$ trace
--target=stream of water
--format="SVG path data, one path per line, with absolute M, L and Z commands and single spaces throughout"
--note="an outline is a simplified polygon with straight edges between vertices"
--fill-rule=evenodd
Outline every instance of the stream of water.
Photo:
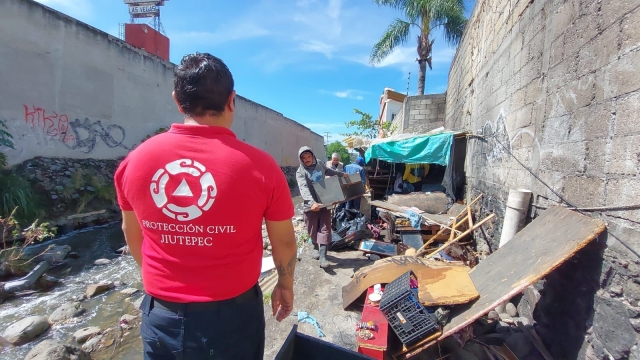
M 49 292 L 37 293 L 8 301 L 0 305 L 0 333 L 11 324 L 26 317 L 39 315 L 47 317 L 60 306 L 82 296 L 89 285 L 105 282 L 121 282 L 127 284 L 107 293 L 80 303 L 88 311 L 73 322 L 54 325 L 45 333 L 34 341 L 19 347 L 0 349 L 0 359 L 22 360 L 31 349 L 44 339 L 58 339 L 65 343 L 75 343 L 71 337 L 75 331 L 90 326 L 96 326 L 103 329 L 116 325 L 123 314 L 131 313 L 133 309 L 131 302 L 125 300 L 129 297 L 118 291 L 130 287 L 142 290 L 139 268 L 131 256 L 121 256 L 115 251 L 126 244 L 119 222 L 86 229 L 67 234 L 59 238 L 37 245 L 44 251 L 48 245 L 70 245 L 71 251 L 81 255 L 76 259 L 67 259 L 65 264 L 48 272 L 52 276 L 60 278 L 62 282 Z M 113 359 L 134 360 L 142 360 L 142 344 L 136 329 L 118 345 Z M 113 263 L 103 266 L 93 266 L 96 259 L 110 259 Z M 299 211 L 301 203 L 300 197 L 294 195 L 294 203 Z M 143 293 L 139 292 L 130 297 L 131 301 L 141 297 Z M 97 360 L 107 360 L 102 358 L 92 357 Z

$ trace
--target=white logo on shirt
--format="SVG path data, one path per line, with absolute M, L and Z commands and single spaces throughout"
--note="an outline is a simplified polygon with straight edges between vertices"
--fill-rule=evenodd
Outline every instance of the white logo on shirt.
M 181 159 L 169 163 L 163 168 L 158 170 L 153 177 L 150 186 L 151 195 L 156 206 L 161 209 L 164 214 L 173 219 L 181 221 L 187 221 L 195 219 L 211 208 L 217 193 L 217 188 L 212 174 L 199 162 L 189 159 Z M 188 174 L 198 178 L 201 186 L 201 191 L 195 197 L 185 178 L 172 194 L 171 197 L 192 197 L 194 204 L 187 206 L 179 206 L 169 201 L 165 188 L 171 177 L 181 173 Z

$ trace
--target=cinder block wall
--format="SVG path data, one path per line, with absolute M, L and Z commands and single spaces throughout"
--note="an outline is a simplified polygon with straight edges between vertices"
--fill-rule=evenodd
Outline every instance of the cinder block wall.
M 451 68 L 447 93 L 446 127 L 469 131 L 482 136 L 469 139 L 467 165 L 468 197 L 484 192 L 483 212 L 495 212 L 498 216 L 497 226 L 475 235 L 487 240 L 493 250 L 497 247 L 509 188 L 528 188 L 534 192 L 533 202 L 541 207 L 557 204 L 559 199 L 538 181 L 508 153 L 511 153 L 551 187 L 579 207 L 622 206 L 640 204 L 640 70 L 640 0 L 597 1 L 593 0 L 478 0 Z M 640 298 L 639 259 L 610 235 L 605 235 L 596 243 L 549 276 L 545 285 L 538 284 L 543 296 L 537 310 L 538 329 L 558 359 L 582 358 L 597 359 L 640 358 L 636 329 L 640 329 L 637 310 Z M 636 251 L 640 251 L 640 210 L 603 210 L 590 213 L 606 220 L 610 233 L 624 240 Z M 542 210 L 533 206 L 530 214 L 534 216 Z
M 445 104 L 445 94 L 430 94 L 426 95 L 420 95 L 407 97 L 404 102 L 402 110 L 396 116 L 393 123 L 396 127 L 396 133 L 424 133 L 444 125 L 446 105 Z

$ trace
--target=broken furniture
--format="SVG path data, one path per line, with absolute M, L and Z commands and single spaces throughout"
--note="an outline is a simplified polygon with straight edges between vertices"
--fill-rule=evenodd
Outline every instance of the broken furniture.
M 346 309 L 366 292 L 368 288 L 376 284 L 385 284 L 389 283 L 407 271 L 411 270 L 418 275 L 419 287 L 422 282 L 430 287 L 418 295 L 425 297 L 419 301 L 428 306 L 464 304 L 471 300 L 477 299 L 479 295 L 472 283 L 466 266 L 449 264 L 434 260 L 430 260 L 413 256 L 402 255 L 382 259 L 375 262 L 371 265 L 360 269 L 356 271 L 350 282 L 342 287 L 343 309 Z M 460 284 L 454 285 L 449 285 L 452 280 Z
M 372 331 L 373 337 L 370 339 L 364 339 L 356 334 L 357 342 L 357 352 L 378 360 L 385 360 L 388 349 L 388 324 L 387 320 L 381 311 L 378 305 L 374 305 L 369 302 L 368 298 L 374 291 L 374 287 L 370 286 L 367 292 L 364 306 L 362 312 L 361 322 L 365 322 L 372 321 L 375 325 L 376 329 Z M 381 288 L 384 292 L 384 287 Z
M 364 195 L 365 191 L 364 185 L 359 175 L 356 174 L 345 177 L 332 176 L 313 183 L 314 189 L 323 207 L 329 207 L 333 205 L 355 199 Z
M 292 329 L 275 358 L 275 360 L 316 360 L 335 359 L 354 360 L 371 359 L 371 358 L 348 349 L 343 348 L 328 342 L 297 332 L 297 323 Z
M 449 323 L 443 328 L 443 334 L 438 341 L 459 332 L 498 306 L 521 292 L 530 285 L 544 277 L 570 258 L 605 231 L 606 226 L 601 220 L 585 216 L 563 207 L 551 207 L 535 219 L 508 242 L 476 266 L 469 274 L 481 297 L 475 302 L 452 309 Z M 425 345 L 422 349 L 437 343 L 434 341 Z

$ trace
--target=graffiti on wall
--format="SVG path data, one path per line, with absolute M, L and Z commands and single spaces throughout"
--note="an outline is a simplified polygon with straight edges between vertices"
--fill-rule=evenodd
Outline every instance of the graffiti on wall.
M 59 114 L 54 111 L 47 112 L 47 110 L 40 107 L 23 105 L 25 111 L 24 116 L 24 120 L 30 128 L 43 134 L 49 139 L 61 142 L 70 149 L 75 150 L 79 150 L 86 153 L 92 152 L 100 141 L 110 148 L 117 148 L 130 149 L 123 143 L 127 133 L 122 126 L 115 124 L 110 124 L 105 127 L 100 120 L 92 121 L 86 117 L 83 121 L 76 119 L 69 122 L 69 117 L 65 114 Z
M 487 178 L 487 172 L 500 164 L 511 160 L 509 153 L 514 151 L 514 146 L 518 140 L 526 139 L 531 141 L 532 151 L 536 151 L 538 156 L 540 153 L 540 144 L 536 136 L 531 130 L 525 128 L 519 129 L 512 137 L 508 133 L 504 111 L 500 111 L 500 113 L 494 124 L 488 121 L 484 125 L 477 133 L 482 136 L 475 141 L 474 140 L 472 149 L 469 153 L 472 157 L 470 164 L 473 164 L 476 173 L 483 178 Z

